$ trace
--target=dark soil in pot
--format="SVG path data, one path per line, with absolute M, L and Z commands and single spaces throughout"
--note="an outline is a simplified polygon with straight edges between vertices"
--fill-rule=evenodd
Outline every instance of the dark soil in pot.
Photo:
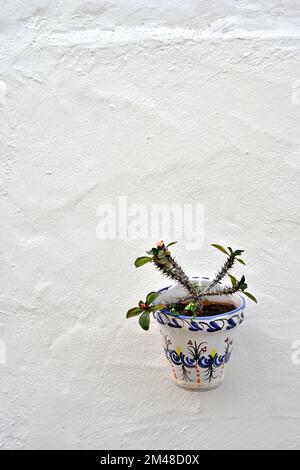
M 208 317 L 212 316 L 216 316 L 222 314 L 228 313 L 236 309 L 236 306 L 233 304 L 217 302 L 213 302 L 208 301 L 204 302 L 203 310 L 199 316 Z M 183 315 L 188 316 L 192 316 L 192 313 L 188 311 L 185 311 L 185 308 L 188 304 L 188 302 L 180 302 L 175 305 L 173 303 L 172 307 L 176 308 L 177 313 Z

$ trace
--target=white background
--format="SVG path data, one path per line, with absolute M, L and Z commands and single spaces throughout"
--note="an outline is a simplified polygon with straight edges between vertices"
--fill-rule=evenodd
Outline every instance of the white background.
M 0 366 L 1 388 L 0 448 L 204 449 L 300 448 L 300 365 L 292 362 L 292 342 L 300 340 L 299 285 L 299 242 L 300 6 L 298 0 L 198 0 L 16 1 L 1 0 L 0 90 L 1 204 L 0 266 L 0 338 L 7 346 L 7 362 Z M 246 249 L 247 279 L 260 304 L 248 304 L 247 321 L 239 330 L 232 362 L 223 388 L 204 394 L 186 392 L 172 385 L 155 324 L 148 334 L 140 330 L 135 319 L 126 322 L 124 313 L 149 291 L 168 284 L 149 266 L 138 272 L 131 262 L 156 240 L 99 240 L 96 235 L 98 205 L 109 203 L 117 206 L 119 196 L 127 196 L 129 203 L 172 203 L 203 204 L 205 212 L 204 245 L 199 251 L 186 250 L 184 242 L 173 250 L 189 272 L 212 275 L 224 257 L 208 246 L 214 241 Z

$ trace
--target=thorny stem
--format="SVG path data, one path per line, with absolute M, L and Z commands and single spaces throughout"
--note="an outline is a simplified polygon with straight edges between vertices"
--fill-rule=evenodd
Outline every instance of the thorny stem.
M 159 261 L 155 259 L 154 262 L 157 268 L 162 271 L 164 275 L 177 281 L 192 295 L 195 300 L 200 300 L 200 297 L 195 287 L 188 277 L 184 272 L 178 263 L 170 255 L 168 258 L 169 263 L 165 264 L 160 264 Z
M 206 297 L 213 296 L 226 296 L 233 295 L 238 292 L 241 292 L 253 301 L 257 303 L 256 297 L 246 290 L 248 286 L 245 281 L 244 274 L 239 281 L 233 276 L 229 274 L 232 283 L 232 287 L 223 287 L 219 284 L 231 269 L 236 261 L 244 265 L 244 261 L 238 257 L 243 253 L 243 249 L 234 251 L 229 246 L 227 250 L 222 246 L 215 244 L 212 245 L 227 255 L 228 258 L 214 279 L 206 286 L 202 286 L 197 283 L 190 280 L 181 267 L 171 255 L 169 247 L 177 243 L 175 242 L 170 243 L 166 246 L 162 240 L 157 244 L 157 248 L 153 248 L 147 252 L 148 256 L 140 257 L 135 262 L 135 267 L 140 267 L 148 263 L 153 263 L 159 271 L 167 277 L 176 281 L 184 287 L 189 294 L 179 299 L 174 299 L 175 304 L 187 303 L 184 310 L 188 310 L 193 318 L 203 313 Z M 147 312 L 154 311 L 153 309 L 162 307 L 158 306 L 149 309 L 148 303 L 140 302 L 139 307 L 128 310 L 127 317 L 128 318 L 142 314 L 140 324 L 144 330 L 149 330 L 149 321 L 145 322 L 143 316 Z M 168 305 L 174 302 L 169 299 Z M 176 312 L 176 304 L 174 308 Z M 150 294 L 157 294 L 153 292 Z
M 235 261 L 235 254 L 230 255 L 222 268 L 216 277 L 208 287 L 201 292 L 200 293 L 196 285 L 192 283 L 181 267 L 170 254 L 166 249 L 164 252 L 164 258 L 162 261 L 159 257 L 154 257 L 153 261 L 156 267 L 167 277 L 177 281 L 189 292 L 190 296 L 184 298 L 190 300 L 195 304 L 196 308 L 195 316 L 203 311 L 204 308 L 203 301 L 206 296 L 211 296 L 232 295 L 240 290 L 240 285 L 233 287 L 225 287 L 218 291 L 211 291 L 211 289 L 217 285 L 225 276 L 232 267 Z
M 157 268 L 167 277 L 177 281 L 187 290 L 192 297 L 194 302 L 197 304 L 197 309 L 200 313 L 203 309 L 201 301 L 201 295 L 198 291 L 197 287 L 190 280 L 181 267 L 169 253 L 166 253 L 165 258 L 165 262 L 162 263 L 157 257 L 154 257 L 154 263 Z
M 210 283 L 206 290 L 206 293 L 211 292 L 212 289 L 222 281 L 227 274 L 229 270 L 233 267 L 235 260 L 235 255 L 233 254 L 231 254 L 228 258 L 223 266 L 219 272 L 216 276 L 214 280 Z
M 201 293 L 201 297 L 210 296 L 217 296 L 228 295 L 232 295 L 234 294 L 240 290 L 240 287 L 238 286 L 234 287 L 226 287 L 219 291 L 210 292 L 209 290 L 204 291 Z
M 238 286 L 234 288 L 232 287 L 224 287 L 222 290 L 216 291 L 211 292 L 207 290 L 202 291 L 199 295 L 200 299 L 201 300 L 198 301 L 203 302 L 204 298 L 208 296 L 214 296 L 231 295 L 235 294 L 235 293 L 240 291 L 240 290 L 239 286 Z M 188 296 L 186 297 L 181 299 L 181 302 L 191 302 L 194 300 L 192 296 Z

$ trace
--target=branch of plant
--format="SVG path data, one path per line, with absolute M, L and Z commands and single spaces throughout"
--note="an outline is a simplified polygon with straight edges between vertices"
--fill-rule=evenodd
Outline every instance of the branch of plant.
M 250 293 L 246 291 L 247 286 L 244 275 L 239 281 L 232 275 L 228 272 L 234 267 L 236 261 L 244 265 L 246 264 L 240 257 L 245 250 L 234 250 L 230 247 L 226 248 L 217 244 L 211 245 L 227 255 L 227 259 L 216 276 L 207 287 L 203 288 L 196 283 L 190 280 L 177 261 L 172 257 L 169 248 L 177 242 L 166 245 L 161 240 L 156 247 L 147 252 L 147 256 L 140 257 L 135 262 L 136 268 L 152 262 L 158 270 L 165 276 L 177 282 L 185 288 L 189 294 L 185 297 L 175 300 L 178 305 L 186 304 L 185 311 L 189 312 L 192 317 L 199 316 L 202 312 L 204 308 L 204 303 L 207 297 L 211 296 L 215 297 L 224 295 L 228 296 L 241 292 L 256 303 L 256 298 Z M 155 305 L 155 301 L 159 297 L 159 293 L 151 292 L 147 297 L 146 302 L 140 301 L 139 306 L 129 310 L 127 314 L 127 319 L 140 314 L 139 323 L 143 329 L 148 330 L 150 323 L 150 314 L 167 306 L 159 305 Z M 220 287 L 220 284 L 227 274 L 230 278 L 231 282 L 231 287 Z M 171 308 L 176 312 L 176 305 Z M 169 301 L 168 306 L 172 303 Z

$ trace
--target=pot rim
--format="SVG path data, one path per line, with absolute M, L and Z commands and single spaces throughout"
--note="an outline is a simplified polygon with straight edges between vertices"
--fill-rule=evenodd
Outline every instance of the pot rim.
M 212 321 L 218 319 L 218 318 L 222 318 L 236 314 L 244 309 L 246 305 L 246 301 L 244 297 L 240 294 L 236 294 L 231 297 L 239 297 L 241 302 L 241 305 L 235 309 L 223 314 L 216 315 L 212 316 L 198 316 L 193 318 L 193 321 L 206 320 Z M 165 314 L 174 318 L 177 318 L 187 320 L 191 320 L 192 318 L 191 316 L 179 315 L 174 314 L 170 312 L 166 309 L 162 309 L 158 311 L 161 312 Z M 169 286 L 158 290 L 158 294 L 166 291 L 170 289 L 174 284 L 173 284 Z M 200 277 L 192 277 L 192 279 L 200 279 Z M 201 278 L 204 279 L 208 280 L 210 278 L 205 277 Z

